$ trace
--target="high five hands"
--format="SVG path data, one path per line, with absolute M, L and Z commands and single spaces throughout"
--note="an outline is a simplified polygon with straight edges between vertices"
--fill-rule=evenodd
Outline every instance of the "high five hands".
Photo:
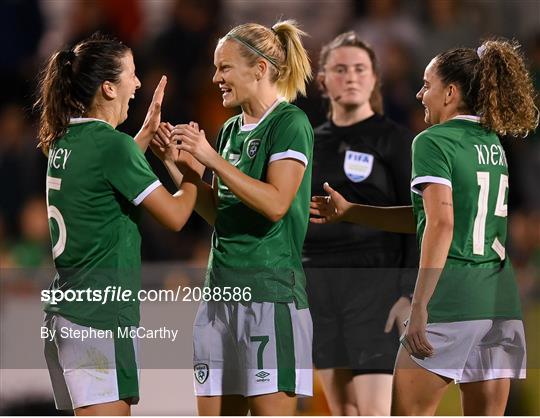
M 151 142 L 150 146 L 155 155 L 161 160 L 165 162 L 172 162 L 178 167 L 181 172 L 185 174 L 187 170 L 193 170 L 201 177 L 206 167 L 198 161 L 189 153 L 185 151 L 182 151 L 181 146 L 173 137 L 174 126 L 167 122 L 161 122 Z M 191 122 L 191 126 L 198 128 L 198 124 Z
M 163 161 L 170 161 L 175 162 L 178 160 L 180 152 L 173 144 L 171 141 L 171 137 L 170 133 L 174 127 L 170 123 L 166 122 L 161 122 L 154 136 L 150 145 L 151 149 L 158 158 Z
M 310 223 L 321 224 L 339 222 L 345 220 L 345 216 L 352 205 L 339 193 L 331 188 L 329 184 L 326 181 L 323 186 L 324 191 L 329 194 L 326 196 L 313 196 L 310 205 Z
M 178 149 L 188 152 L 202 164 L 211 169 L 213 168 L 213 163 L 218 155 L 206 138 L 204 130 L 200 129 L 196 122 L 191 122 L 188 124 L 180 124 L 175 126 L 171 133 L 171 141 L 178 143 Z
M 143 151 L 144 152 L 155 134 L 160 124 L 162 103 L 167 82 L 167 76 L 162 76 L 155 90 L 144 121 L 142 127 L 135 137 L 135 140 Z

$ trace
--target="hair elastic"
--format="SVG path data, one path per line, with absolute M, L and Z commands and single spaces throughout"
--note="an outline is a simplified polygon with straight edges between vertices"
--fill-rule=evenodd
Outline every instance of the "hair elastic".
M 269 62 L 279 70 L 279 66 L 276 61 L 276 60 L 261 51 L 246 40 L 243 38 L 234 34 L 228 34 L 227 33 L 226 38 L 233 39 L 247 47 L 249 49 L 253 52 L 269 61 Z
M 486 50 L 486 45 L 484 44 L 477 48 L 476 52 L 479 58 L 481 59 L 484 54 Z

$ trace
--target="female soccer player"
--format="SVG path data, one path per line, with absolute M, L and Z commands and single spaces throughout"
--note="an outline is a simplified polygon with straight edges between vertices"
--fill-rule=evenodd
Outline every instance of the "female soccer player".
M 312 222 L 321 223 L 337 220 L 366 223 L 387 230 L 404 231 L 416 229 L 421 248 L 420 269 L 413 298 L 411 314 L 397 359 L 393 387 L 392 413 L 396 415 L 433 415 L 450 380 L 460 384 L 464 415 L 503 415 L 505 410 L 511 378 L 524 378 L 526 350 L 518 293 L 511 266 L 505 251 L 508 177 L 506 158 L 497 135 L 524 136 L 535 129 L 538 123 L 538 109 L 534 106 L 531 80 L 516 45 L 503 41 L 486 41 L 478 50 L 463 48 L 450 50 L 435 57 L 425 69 L 423 86 L 416 96 L 425 107 L 425 120 L 432 126 L 415 138 L 412 149 L 413 166 L 412 175 L 413 207 L 377 208 L 351 204 L 326 184 L 329 197 L 315 197 L 311 214 L 323 216 Z
M 414 288 L 414 274 L 398 273 L 399 267 L 417 267 L 418 257 L 414 235 L 393 234 L 363 227 L 340 224 L 325 226 L 312 224 L 308 230 L 303 252 L 310 309 L 314 322 L 313 356 L 331 412 L 335 415 L 389 415 L 390 411 L 393 367 L 399 345 L 398 334 L 410 312 L 409 298 Z M 411 167 L 409 155 L 413 136 L 409 131 L 383 116 L 382 102 L 376 56 L 371 48 L 361 41 L 353 31 L 339 35 L 321 49 L 318 82 L 330 105 L 329 120 L 315 130 L 312 193 L 322 193 L 322 183 L 327 180 L 348 200 L 373 205 L 393 206 L 410 204 L 409 178 Z
M 212 291 L 209 301 L 201 303 L 194 325 L 194 382 L 200 415 L 244 415 L 250 410 L 252 415 L 294 415 L 297 395 L 312 395 L 312 375 L 311 356 L 312 328 L 305 289 L 305 279 L 301 262 L 301 251 L 308 224 L 313 132 L 306 115 L 289 102 L 300 93 L 305 94 L 305 85 L 311 74 L 309 61 L 300 39 L 303 34 L 293 21 L 283 21 L 269 28 L 256 24 L 246 24 L 235 27 L 219 40 L 214 56 L 216 71 L 212 81 L 221 88 L 224 107 L 241 107 L 242 113 L 225 122 L 218 137 L 215 151 L 197 126 L 181 125 L 169 132 L 163 124 L 156 141 L 163 146 L 171 135 L 172 142 L 181 141 L 180 149 L 188 152 L 214 172 L 213 184 L 198 183 L 196 211 L 215 227 L 206 284 Z
M 47 200 L 53 255 L 57 273 L 50 289 L 59 301 L 49 297 L 45 305 L 45 324 L 51 337 L 45 341 L 45 353 L 58 409 L 74 409 L 77 415 L 129 415 L 131 404 L 138 401 L 138 377 L 136 340 L 120 337 L 117 331 L 139 326 L 139 310 L 137 293 L 140 288 L 140 235 L 137 224 L 137 206 L 141 205 L 167 228 L 180 230 L 192 212 L 196 197 L 195 179 L 204 168 L 199 164 L 191 163 L 198 173 L 183 165 L 185 175 L 181 190 L 182 196 L 171 196 L 156 178 L 142 152 L 151 140 L 160 122 L 160 108 L 167 79 L 163 77 L 156 90 L 145 121 L 136 139 L 114 129 L 127 118 L 128 104 L 141 84 L 137 78 L 131 50 L 119 41 L 96 35 L 79 43 L 72 49 L 59 51 L 51 57 L 42 75 L 38 105 L 41 111 L 39 145 L 48 156 L 47 187 Z M 132 292 L 111 300 L 113 289 Z M 95 337 L 86 340 L 76 337 L 93 331 Z M 176 152 L 175 161 L 184 162 Z

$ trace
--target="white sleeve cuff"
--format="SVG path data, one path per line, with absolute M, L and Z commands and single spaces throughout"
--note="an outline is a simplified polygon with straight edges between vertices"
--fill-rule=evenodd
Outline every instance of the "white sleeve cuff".
M 300 152 L 289 149 L 287 151 L 274 154 L 270 156 L 269 163 L 279 160 L 291 158 L 297 160 L 301 162 L 307 167 L 308 163 L 308 160 L 306 156 Z
M 159 180 L 156 180 L 152 183 L 141 192 L 132 202 L 135 206 L 137 206 L 152 192 L 162 184 Z
M 411 185 L 411 191 L 421 196 L 423 195 L 423 191 L 416 186 L 426 183 L 433 183 L 442 184 L 452 188 L 452 184 L 451 181 L 445 178 L 432 176 L 421 176 L 423 177 L 418 177 L 412 180 Z

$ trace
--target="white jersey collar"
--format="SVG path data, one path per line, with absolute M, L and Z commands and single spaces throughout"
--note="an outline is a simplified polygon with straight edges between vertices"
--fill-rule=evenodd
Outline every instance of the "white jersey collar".
M 95 118 L 89 118 L 80 117 L 76 118 L 70 118 L 69 124 L 71 125 L 74 124 L 78 124 L 96 121 L 105 123 L 112 127 L 112 125 L 108 122 L 104 120 Z
M 479 123 L 480 122 L 480 118 L 479 116 L 471 115 L 458 115 L 450 119 L 467 120 L 473 122 Z
M 243 124 L 240 128 L 240 130 L 244 132 L 253 130 L 271 113 L 281 102 L 285 101 L 285 97 L 278 97 L 276 100 L 264 114 L 261 118 L 257 123 L 247 124 Z M 243 117 L 241 119 L 243 122 Z

